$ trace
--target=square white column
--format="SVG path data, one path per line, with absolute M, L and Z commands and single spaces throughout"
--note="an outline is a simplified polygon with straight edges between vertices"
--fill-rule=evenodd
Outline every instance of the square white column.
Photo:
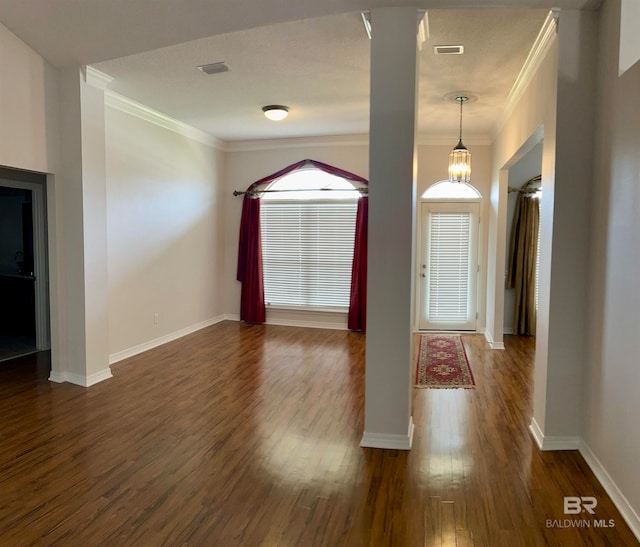
M 414 232 L 416 197 L 416 147 L 415 143 L 418 77 L 417 39 L 418 11 L 414 8 L 382 8 L 371 10 L 372 37 L 371 54 L 369 214 L 365 415 L 365 429 L 361 446 L 378 448 L 411 449 L 413 429 L 411 413 L 412 367 L 412 329 L 414 302 Z

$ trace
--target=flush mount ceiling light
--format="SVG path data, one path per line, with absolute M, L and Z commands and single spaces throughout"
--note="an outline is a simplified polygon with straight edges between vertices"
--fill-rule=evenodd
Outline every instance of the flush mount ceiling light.
M 449 176 L 449 181 L 455 183 L 470 183 L 471 161 L 471 154 L 462 142 L 462 113 L 463 103 L 469 100 L 468 96 L 461 95 L 454 98 L 455 101 L 459 102 L 460 106 L 460 124 L 459 141 L 452 151 L 449 155 L 449 166 L 448 170 Z
M 279 121 L 285 119 L 288 115 L 290 109 L 288 106 L 280 105 L 268 105 L 261 108 L 267 118 L 273 121 Z

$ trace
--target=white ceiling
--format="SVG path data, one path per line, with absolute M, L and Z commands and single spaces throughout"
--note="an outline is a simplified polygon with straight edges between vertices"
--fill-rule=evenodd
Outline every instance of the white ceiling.
M 359 12 L 354 12 L 273 25 L 206 38 L 97 64 L 93 67 L 115 78 L 108 88 L 227 141 L 296 136 L 357 134 L 368 133 L 370 45 Z M 430 35 L 420 54 L 419 133 L 456 138 L 458 126 L 459 106 L 442 98 L 447 94 L 461 89 L 470 92 L 479 99 L 464 106 L 464 136 L 488 135 L 546 17 L 547 10 L 500 9 L 474 10 L 433 10 L 428 15 Z M 261 114 L 261 106 L 276 103 L 291 107 L 290 116 L 284 122 L 272 123 Z M 197 70 L 195 66 L 218 61 L 226 61 L 231 71 L 207 76 Z M 462 44 L 466 48 L 463 55 L 434 55 L 433 45 Z
M 364 133 L 368 130 L 369 44 L 358 11 L 378 6 L 407 5 L 405 0 L 199 0 L 0 0 L 0 21 L 56 67 L 87 63 L 115 78 L 109 88 L 224 140 Z M 458 105 L 441 100 L 445 94 L 463 89 L 478 96 L 477 101 L 465 107 L 464 135 L 488 135 L 545 18 L 547 9 L 522 9 L 530 7 L 588 8 L 597 6 L 600 0 L 424 0 L 418 4 L 430 8 L 447 7 L 490 6 L 495 9 L 429 10 L 430 37 L 421 54 L 419 116 L 419 131 L 431 135 L 456 137 L 458 118 Z M 278 124 L 264 119 L 259 108 L 272 102 L 290 105 L 291 117 Z M 458 43 L 465 45 L 464 56 L 433 56 L 433 44 Z M 196 70 L 195 65 L 224 60 L 231 68 L 230 72 L 207 76 Z

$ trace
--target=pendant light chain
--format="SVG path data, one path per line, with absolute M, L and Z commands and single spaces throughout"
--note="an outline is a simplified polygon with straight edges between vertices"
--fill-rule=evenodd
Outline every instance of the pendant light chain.
M 463 103 L 465 99 L 464 97 L 460 97 L 458 98 L 460 105 L 460 115 L 459 134 L 459 139 L 461 142 L 462 138 L 462 117 Z

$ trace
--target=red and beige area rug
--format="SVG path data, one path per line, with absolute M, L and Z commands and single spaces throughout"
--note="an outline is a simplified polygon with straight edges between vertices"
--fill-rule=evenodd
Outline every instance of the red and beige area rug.
M 416 387 L 421 388 L 474 388 L 475 384 L 460 334 L 459 335 L 429 334 L 420 336 L 416 377 Z

